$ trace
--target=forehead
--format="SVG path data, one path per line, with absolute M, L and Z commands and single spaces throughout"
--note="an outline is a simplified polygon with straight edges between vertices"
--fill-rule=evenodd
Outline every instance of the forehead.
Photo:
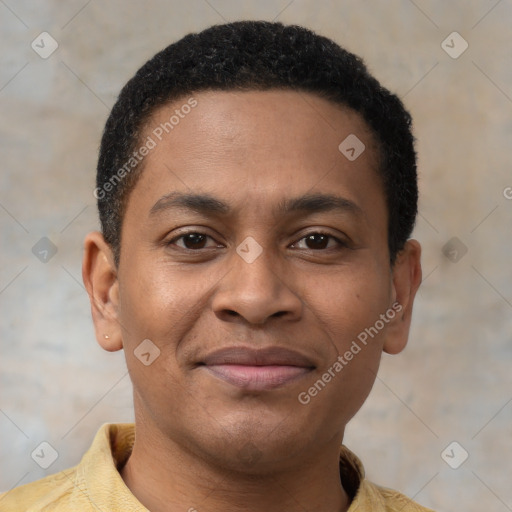
M 338 156 L 338 146 L 345 136 L 353 134 L 365 140 L 365 146 L 375 146 L 373 134 L 360 114 L 350 108 L 322 98 L 312 93 L 288 90 L 271 89 L 264 91 L 203 91 L 177 100 L 156 110 L 145 128 L 146 135 L 152 136 L 157 142 L 187 144 L 186 138 L 190 138 L 190 145 L 199 141 L 206 151 L 212 151 L 214 146 L 220 146 L 224 152 L 232 148 L 239 157 L 242 149 L 261 152 L 272 150 L 273 155 L 286 155 L 291 160 L 295 154 L 299 159 L 302 154 L 321 151 L 323 155 Z M 301 150 L 297 152 L 299 142 Z
M 294 197 L 313 191 L 331 192 L 335 188 L 356 203 L 365 195 L 369 198 L 377 192 L 377 203 L 383 202 L 383 192 L 378 172 L 378 149 L 374 136 L 360 115 L 347 107 L 339 105 L 310 93 L 285 90 L 263 91 L 206 91 L 183 97 L 157 110 L 146 125 L 142 139 L 152 141 L 152 149 L 144 158 L 142 175 L 133 193 L 147 196 L 152 206 L 161 196 L 174 190 L 207 192 L 239 207 L 253 200 L 269 206 L 272 201 L 282 203 L 283 196 Z

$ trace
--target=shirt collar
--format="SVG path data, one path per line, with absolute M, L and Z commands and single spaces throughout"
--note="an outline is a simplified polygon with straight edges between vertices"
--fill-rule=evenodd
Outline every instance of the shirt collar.
M 147 512 L 146 508 L 138 501 L 125 484 L 119 472 L 129 458 L 135 439 L 135 425 L 131 423 L 124 424 L 106 424 L 102 426 L 96 435 L 90 449 L 84 456 L 78 467 L 76 485 L 85 491 L 95 506 L 102 510 L 115 510 L 119 503 L 123 503 L 123 511 L 138 512 Z M 360 507 L 365 500 L 365 493 L 367 493 L 364 468 L 359 458 L 345 446 L 340 447 L 340 477 L 344 488 L 352 501 L 349 511 L 362 510 Z M 382 510 L 373 508 L 370 510 Z

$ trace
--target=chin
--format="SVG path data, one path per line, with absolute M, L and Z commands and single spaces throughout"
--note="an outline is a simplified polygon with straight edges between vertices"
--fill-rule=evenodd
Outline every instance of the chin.
M 200 443 L 202 447 L 200 453 L 207 458 L 215 465 L 226 470 L 253 475 L 265 475 L 293 468 L 297 460 L 302 454 L 304 447 L 309 445 L 311 438 L 304 430 L 298 432 L 295 427 L 288 431 L 285 425 L 281 424 L 263 425 L 254 421 L 249 421 L 234 425 L 230 428 L 217 429 L 216 436 L 210 429 L 207 433 L 208 437 L 201 439 Z

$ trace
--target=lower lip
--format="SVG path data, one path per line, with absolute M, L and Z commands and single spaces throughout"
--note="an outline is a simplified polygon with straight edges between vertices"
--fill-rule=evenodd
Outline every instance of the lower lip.
M 233 385 L 244 389 L 255 390 L 263 390 L 275 388 L 298 379 L 309 373 L 312 369 L 304 367 L 275 365 L 267 366 L 252 366 L 242 365 L 227 364 L 223 365 L 207 365 L 203 367 L 215 376 Z

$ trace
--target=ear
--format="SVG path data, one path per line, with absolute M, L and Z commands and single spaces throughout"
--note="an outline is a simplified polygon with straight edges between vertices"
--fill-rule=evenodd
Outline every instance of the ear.
M 101 347 L 108 351 L 116 351 L 122 348 L 122 338 L 120 326 L 118 319 L 119 301 L 119 289 L 117 277 L 117 273 L 112 250 L 100 232 L 90 232 L 84 240 L 84 253 L 82 269 L 83 280 L 90 299 L 92 316 L 95 329 L 96 338 Z
M 421 260 L 421 245 L 415 240 L 412 239 L 407 241 L 404 247 L 397 256 L 392 271 L 393 302 L 390 308 L 396 312 L 395 317 L 389 322 L 383 347 L 384 352 L 391 354 L 396 354 L 402 351 L 406 346 L 408 339 L 412 315 L 413 304 L 416 293 L 422 280 Z

